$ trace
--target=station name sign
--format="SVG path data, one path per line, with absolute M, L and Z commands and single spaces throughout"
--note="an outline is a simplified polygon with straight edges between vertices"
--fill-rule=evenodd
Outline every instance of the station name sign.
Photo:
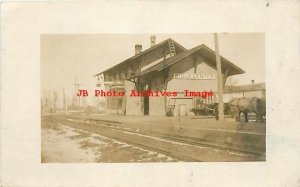
M 185 79 L 200 80 L 214 80 L 216 79 L 215 74 L 207 74 L 191 73 L 174 73 L 173 78 L 176 79 Z

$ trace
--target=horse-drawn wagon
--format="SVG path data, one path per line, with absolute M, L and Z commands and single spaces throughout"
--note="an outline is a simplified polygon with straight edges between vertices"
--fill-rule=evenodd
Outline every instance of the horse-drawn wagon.
M 203 101 L 205 100 L 198 98 L 194 98 L 194 104 L 192 109 L 191 110 L 195 115 L 199 115 L 214 116 L 218 115 L 218 108 L 219 104 L 215 102 L 207 103 Z M 227 103 L 224 103 L 224 114 L 227 115 L 229 114 L 229 108 Z
M 233 116 L 237 121 L 241 121 L 248 122 L 249 120 L 249 114 L 254 114 L 256 119 L 254 120 L 259 121 L 265 121 L 266 111 L 266 102 L 265 98 L 262 98 L 253 97 L 249 98 L 234 98 L 229 101 L 229 107 L 230 111 Z
M 247 122 L 250 120 L 252 120 L 264 122 L 266 113 L 266 103 L 265 98 L 250 97 L 252 98 L 235 98 L 231 99 L 228 103 L 224 103 L 224 115 L 230 115 L 238 121 L 242 121 Z M 219 103 L 211 101 L 213 100 L 208 101 L 200 97 L 196 97 L 192 98 L 170 98 L 168 102 L 166 116 L 174 116 L 174 112 L 176 104 L 176 100 L 182 99 L 186 100 L 187 99 L 192 100 L 192 106 L 189 110 L 196 116 L 200 115 L 205 116 L 214 116 L 218 117 L 219 113 L 218 109 L 219 107 Z

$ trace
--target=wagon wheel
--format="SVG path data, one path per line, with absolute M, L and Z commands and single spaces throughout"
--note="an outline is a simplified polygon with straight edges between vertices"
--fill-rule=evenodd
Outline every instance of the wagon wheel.
M 208 108 L 210 107 L 205 107 L 205 114 L 208 116 L 210 116 L 214 114 L 214 109 Z
M 208 107 L 206 107 L 205 109 L 205 113 L 208 117 L 211 113 Z

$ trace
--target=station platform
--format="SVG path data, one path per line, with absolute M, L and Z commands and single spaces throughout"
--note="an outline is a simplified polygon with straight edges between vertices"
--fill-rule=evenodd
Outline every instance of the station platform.
M 249 122 L 245 123 L 237 122 L 231 118 L 225 118 L 224 122 L 219 121 L 214 118 L 201 117 L 197 116 L 177 117 L 141 116 L 130 116 L 108 115 L 99 115 L 74 114 L 70 115 L 63 115 L 63 117 L 71 118 L 81 120 L 95 121 L 100 124 L 104 124 L 124 129 L 133 132 L 142 133 L 155 136 L 168 138 L 195 143 L 201 143 L 215 146 L 228 148 L 228 147 L 252 152 L 265 154 L 266 144 L 266 124 L 259 122 Z
M 266 134 L 266 123 L 258 122 L 252 122 L 252 121 L 245 123 L 240 122 L 236 122 L 234 118 L 226 118 L 222 122 L 217 120 L 213 117 L 198 116 L 174 117 L 148 116 L 132 116 L 112 115 L 84 114 L 80 115 L 76 114 L 77 115 L 69 115 L 77 118 L 86 118 L 106 121 L 117 122 L 125 124 L 129 123 L 146 124 L 144 125 L 151 124 L 158 126 L 176 126 L 184 128 L 207 129 L 226 131 L 235 132 L 249 133 Z

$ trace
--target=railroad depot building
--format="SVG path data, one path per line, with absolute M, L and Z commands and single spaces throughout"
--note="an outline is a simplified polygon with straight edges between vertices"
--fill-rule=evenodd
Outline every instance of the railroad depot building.
M 141 45 L 136 45 L 134 56 L 110 68 L 95 75 L 100 81 L 104 83 L 106 91 L 124 91 L 126 95 L 115 97 L 105 97 L 106 101 L 106 110 L 108 114 L 165 116 L 172 107 L 172 115 L 177 116 L 193 115 L 192 108 L 200 102 L 210 104 L 218 102 L 217 93 L 218 91 L 217 80 L 216 59 L 215 52 L 204 44 L 195 47 L 191 49 L 187 49 L 172 39 L 170 38 L 156 45 L 156 36 L 151 36 L 150 41 L 151 47 L 143 51 Z M 240 74 L 245 73 L 243 70 L 228 60 L 221 56 L 221 60 L 223 80 L 224 86 L 227 77 Z M 176 96 L 172 95 L 166 96 L 138 96 L 134 97 L 130 96 L 132 90 L 139 91 L 164 91 L 177 92 Z M 214 92 L 213 96 L 204 97 L 185 96 L 184 90 L 199 92 Z

